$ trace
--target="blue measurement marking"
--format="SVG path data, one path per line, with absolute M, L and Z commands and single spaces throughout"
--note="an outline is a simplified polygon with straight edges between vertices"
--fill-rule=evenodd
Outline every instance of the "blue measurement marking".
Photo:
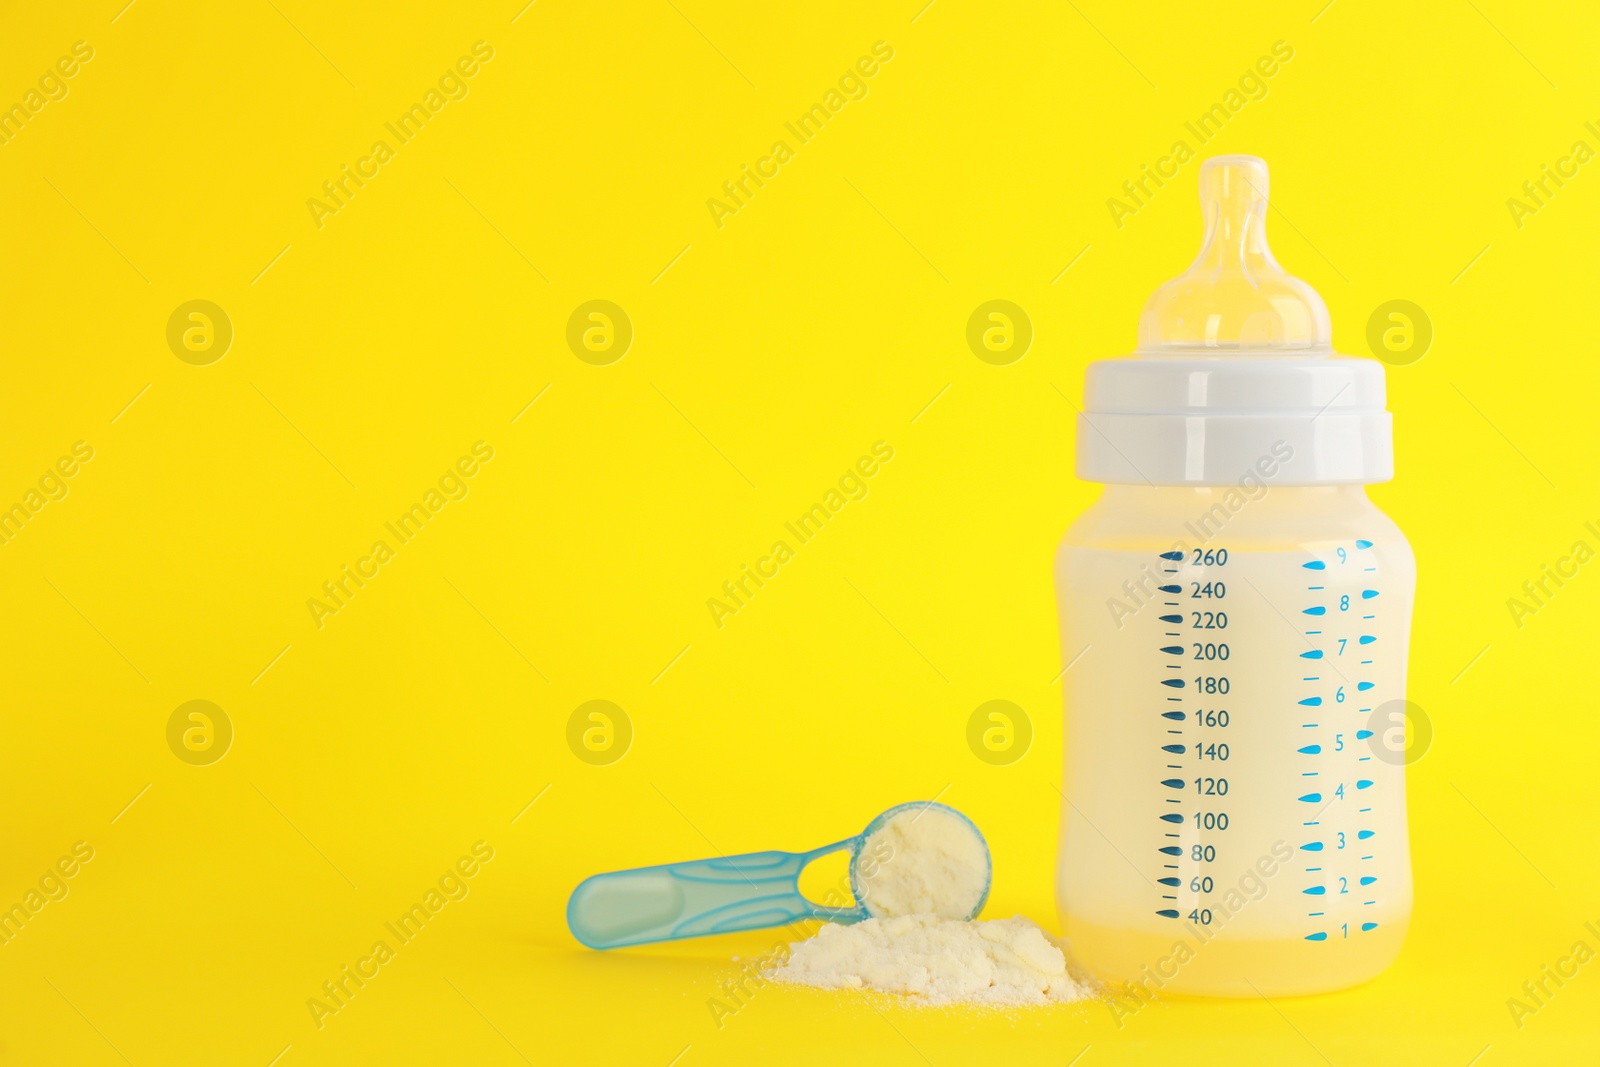
M 1305 723 L 1301 725 L 1304 728 L 1315 728 L 1320 724 L 1314 723 Z
M 1159 621 L 1170 624 L 1178 624 L 1182 622 L 1183 618 L 1181 614 L 1171 614 L 1159 616 Z
M 1360 885 L 1364 886 L 1368 886 L 1376 882 L 1377 878 L 1373 876 L 1364 876 L 1360 878 Z
M 1325 886 L 1318 885 L 1304 889 L 1303 893 L 1307 895 L 1325 895 L 1326 891 Z
M 1301 849 L 1305 851 L 1318 852 L 1322 851 L 1324 846 L 1320 840 L 1302 845 Z
M 1159 553 L 1159 558 L 1175 562 L 1183 560 L 1185 555 L 1184 551 L 1175 550 L 1166 552 Z
M 1310 706 L 1312 707 L 1321 706 L 1323 700 L 1319 697 L 1310 697 L 1299 700 L 1298 704 L 1302 706 Z
M 1371 620 L 1375 619 L 1375 615 L 1362 615 L 1363 620 Z
M 1308 591 L 1321 591 L 1325 589 L 1325 587 L 1320 585 L 1315 586 L 1307 586 Z
M 1366 922 L 1361 924 L 1361 931 L 1366 932 L 1377 928 L 1378 924 L 1373 922 Z
M 1372 665 L 1375 661 L 1368 659 L 1370 660 L 1361 660 L 1359 665 Z
M 1314 616 L 1321 616 L 1326 614 L 1326 608 L 1322 606 L 1317 606 L 1303 609 L 1303 614 Z
M 1314 803 L 1320 802 L 1322 798 L 1320 793 L 1313 792 L 1308 794 L 1303 795 L 1298 798 L 1301 802 Z
M 1356 786 L 1358 790 L 1363 790 L 1371 787 L 1375 783 L 1371 780 L 1367 780 L 1363 779 L 1356 782 Z
M 1159 649 L 1163 654 L 1176 656 L 1182 654 L 1183 650 L 1182 646 L 1166 646 Z
M 1357 687 L 1359 692 L 1365 692 L 1370 690 L 1375 687 L 1375 683 L 1364 681 L 1358 683 Z
M 1307 772 L 1302 772 L 1302 777 L 1311 777 L 1318 776 L 1319 772 L 1313 771 L 1309 771 Z
M 1175 813 L 1169 813 L 1159 816 L 1160 820 L 1170 823 L 1179 823 L 1183 822 L 1183 816 Z
M 1160 683 L 1163 685 L 1175 688 L 1182 688 L 1185 682 L 1181 679 L 1165 679 Z
M 1363 645 L 1367 645 L 1375 642 L 1377 640 L 1375 636 L 1364 635 L 1359 637 L 1359 644 Z
M 1314 560 L 1302 564 L 1303 568 L 1313 570 L 1325 570 L 1326 566 L 1325 562 L 1320 560 Z
M 1181 592 L 1181 585 L 1175 584 L 1158 586 L 1158 591 L 1170 594 L 1176 594 Z
M 1163 909 L 1156 912 L 1157 916 L 1175 919 L 1179 917 L 1179 912 L 1175 909 Z
M 1314 755 L 1321 753 L 1321 747 L 1318 743 L 1302 747 L 1297 750 L 1300 754 Z
M 1313 941 L 1325 941 L 1328 936 L 1326 932 L 1318 932 L 1306 936 L 1304 940 Z
M 1370 589 L 1366 590 L 1363 590 L 1361 594 L 1362 599 L 1367 600 L 1373 599 L 1379 595 L 1379 591 Z
M 1175 877 L 1163 877 L 1157 879 L 1159 884 L 1171 887 L 1177 887 L 1180 883 L 1179 879 Z
M 1364 550 L 1372 547 L 1373 542 L 1366 540 L 1357 540 L 1355 543 L 1357 550 Z
M 1181 711 L 1168 711 L 1160 713 L 1162 717 L 1170 720 L 1179 721 L 1185 720 L 1185 713 Z
M 1181 779 L 1174 778 L 1162 780 L 1161 784 L 1169 788 L 1180 790 L 1184 788 L 1184 781 Z
M 1180 847 L 1176 846 L 1163 846 L 1157 849 L 1162 854 L 1170 856 L 1180 856 L 1182 851 Z
M 1176 754 L 1182 754 L 1186 750 L 1184 744 L 1170 744 L 1162 746 L 1163 751 Z
M 1313 650 L 1299 654 L 1302 659 L 1319 660 L 1323 658 L 1323 652 L 1320 650 Z
M 1358 833 L 1358 840 L 1367 840 L 1375 836 L 1375 831 L 1369 830 L 1360 830 Z

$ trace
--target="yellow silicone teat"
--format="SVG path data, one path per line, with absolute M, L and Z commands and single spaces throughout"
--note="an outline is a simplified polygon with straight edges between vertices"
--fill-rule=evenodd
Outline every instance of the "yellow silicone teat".
M 1147 302 L 1140 317 L 1138 353 L 1160 356 L 1250 354 L 1273 350 L 1306 357 L 1330 351 L 1331 327 L 1325 303 L 1310 285 L 1285 273 L 1273 257 L 1266 240 L 1265 227 L 1268 198 L 1268 172 L 1266 162 L 1254 156 L 1231 155 L 1208 158 L 1199 170 L 1199 190 L 1205 229 L 1201 252 L 1185 273 L 1163 284 Z

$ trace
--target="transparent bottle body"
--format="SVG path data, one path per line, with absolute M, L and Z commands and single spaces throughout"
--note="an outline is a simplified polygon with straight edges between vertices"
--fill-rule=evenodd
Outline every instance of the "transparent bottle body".
M 1313 993 L 1351 986 L 1379 974 L 1398 954 L 1409 920 L 1412 895 L 1401 746 L 1393 734 L 1402 702 L 1415 580 L 1414 558 L 1402 534 L 1358 486 L 1266 487 L 1249 488 L 1112 486 L 1066 533 L 1056 561 L 1064 665 L 1065 757 L 1057 894 L 1063 924 L 1077 959 L 1107 980 L 1152 992 L 1242 996 Z

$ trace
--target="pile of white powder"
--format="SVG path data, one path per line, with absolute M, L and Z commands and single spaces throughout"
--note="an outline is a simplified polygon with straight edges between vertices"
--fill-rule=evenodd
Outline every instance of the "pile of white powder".
M 903 811 L 868 838 L 857 861 L 858 885 L 871 918 L 852 925 L 827 924 L 808 940 L 792 944 L 788 957 L 766 974 L 775 981 L 832 989 L 861 989 L 901 995 L 926 1006 L 968 1004 L 998 1007 L 1068 1002 L 1092 995 L 1086 985 L 1072 978 L 1062 945 L 1030 920 L 1021 917 L 985 922 L 967 921 L 982 902 L 989 880 L 988 850 L 971 826 L 951 811 L 932 807 Z
M 934 1006 L 960 1004 L 1007 1006 L 1069 1002 L 1091 995 L 1089 990 L 1070 975 L 1062 945 L 1029 919 L 1019 917 L 985 922 L 944 920 L 924 915 L 869 919 L 853 925 L 825 924 L 813 938 L 791 945 L 789 958 L 767 975 L 777 981 L 833 989 L 866 989 L 907 996 L 919 1004 Z

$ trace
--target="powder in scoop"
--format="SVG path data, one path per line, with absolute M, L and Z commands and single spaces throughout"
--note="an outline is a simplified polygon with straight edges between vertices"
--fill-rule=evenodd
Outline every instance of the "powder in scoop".
M 866 989 L 907 996 L 920 1005 L 975 1004 L 993 1006 L 1037 1005 L 1067 1002 L 1091 996 L 1089 988 L 1071 977 L 1061 944 L 1027 918 L 983 922 L 953 921 L 926 914 L 870 919 L 852 925 L 825 924 L 811 939 L 792 945 L 789 958 L 766 974 L 775 981 L 833 989 Z
M 989 881 L 990 865 L 986 846 L 974 828 L 961 816 L 940 807 L 909 808 L 895 815 L 866 839 L 857 866 L 857 888 L 868 913 L 875 916 L 929 915 L 944 919 L 965 919 L 971 917 L 982 902 Z

